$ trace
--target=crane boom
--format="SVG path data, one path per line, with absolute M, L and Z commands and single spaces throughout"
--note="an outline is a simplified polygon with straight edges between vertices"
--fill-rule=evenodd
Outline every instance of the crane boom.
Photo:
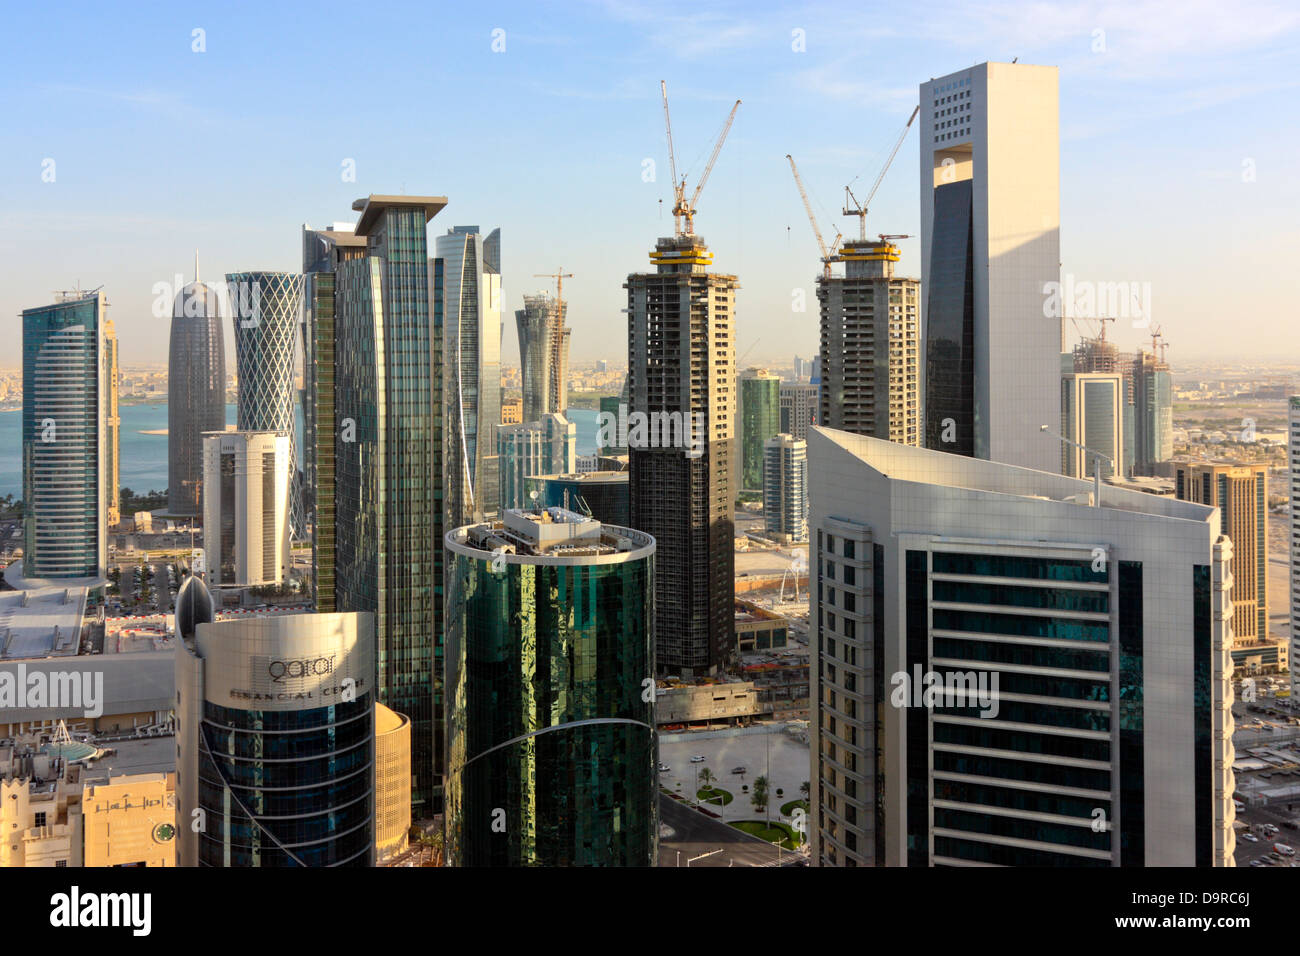
M 795 181 L 821 253 L 823 262 L 826 262 L 829 256 L 825 242 L 819 228 L 808 196 L 798 173 L 796 164 L 791 155 L 787 154 L 786 158 L 789 162 Z
M 855 215 L 859 218 L 860 226 L 860 239 L 866 242 L 866 230 L 865 221 L 869 206 L 906 137 L 907 133 L 919 112 L 919 103 L 914 109 L 893 147 L 889 155 L 864 201 L 860 204 L 847 185 L 845 188 L 846 196 L 845 208 L 843 210 L 843 215 Z M 848 203 L 851 198 L 854 205 L 850 210 Z
M 676 166 L 666 85 L 666 81 L 661 80 L 661 85 L 674 197 L 673 215 L 674 219 L 674 236 L 693 235 L 693 221 L 699 196 L 710 175 L 719 153 L 732 125 L 737 111 L 742 102 L 738 99 L 735 103 L 714 146 L 712 153 L 689 202 L 685 199 L 686 179 L 684 174 L 679 180 Z M 682 218 L 686 219 L 684 230 L 682 224 Z
M 667 135 L 667 141 L 671 175 L 671 179 L 676 199 L 675 206 L 680 206 L 680 197 L 678 193 L 679 188 L 675 163 L 675 154 L 672 136 L 670 115 L 666 87 L 666 81 L 661 80 L 661 90 Z M 674 219 L 675 233 L 680 235 L 680 220 L 675 208 L 674 212 Z
M 691 200 L 690 207 L 692 215 L 693 214 L 697 201 L 704 186 L 708 179 L 725 140 L 733 123 L 737 111 L 742 102 L 738 98 L 729 114 L 701 176 Z

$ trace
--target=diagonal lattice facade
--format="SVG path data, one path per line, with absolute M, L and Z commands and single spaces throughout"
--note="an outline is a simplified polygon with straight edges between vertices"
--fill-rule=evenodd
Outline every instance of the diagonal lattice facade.
M 298 452 L 295 419 L 296 392 L 294 384 L 296 338 L 301 315 L 304 278 L 301 274 L 274 272 L 227 273 L 227 289 L 235 334 L 238 383 L 237 426 L 241 431 L 283 431 L 291 436 L 290 467 L 290 511 L 294 534 L 302 536 L 305 531 L 297 473 Z

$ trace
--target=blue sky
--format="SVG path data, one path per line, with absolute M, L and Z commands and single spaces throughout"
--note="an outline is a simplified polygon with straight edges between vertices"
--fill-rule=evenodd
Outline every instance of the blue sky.
M 623 280 L 646 269 L 654 239 L 671 232 L 670 201 L 659 79 L 668 81 L 679 165 L 696 177 L 734 99 L 744 102 L 700 203 L 697 228 L 715 252 L 715 268 L 739 275 L 739 353 L 746 364 L 816 351 L 816 313 L 791 314 L 792 289 L 810 287 L 819 267 L 816 246 L 784 158 L 794 153 L 825 233 L 857 227 L 837 215 L 846 181 L 872 181 L 927 79 L 988 59 L 1050 64 L 1060 67 L 1062 268 L 1079 279 L 1151 282 L 1154 321 L 1165 329 L 1171 359 L 1300 357 L 1288 333 L 1300 293 L 1300 180 L 1297 176 L 1300 8 L 1289 2 L 955 3 L 946 5 L 588 2 L 506 4 L 374 3 L 66 4 L 13 6 L 6 14 L 10 42 L 0 100 L 0 316 L 15 335 L 21 308 L 47 303 L 54 289 L 107 287 L 125 364 L 166 361 L 167 328 L 150 313 L 154 283 L 191 273 L 195 248 L 207 279 L 232 271 L 300 268 L 300 225 L 352 220 L 351 200 L 370 192 L 443 193 L 451 202 L 431 225 L 437 230 L 465 223 L 502 227 L 507 359 L 518 355 L 512 311 L 549 282 L 532 276 L 565 268 L 575 361 L 626 358 Z M 913 129 L 872 205 L 868 231 L 916 234 L 919 228 L 917 135 Z M 903 240 L 903 273 L 919 271 L 918 242 Z M 1121 328 L 1111 334 L 1126 346 L 1139 344 L 1139 331 Z M 657 182 L 641 180 L 646 158 L 657 162 Z M 194 29 L 203 29 L 206 51 L 192 52 Z M 355 161 L 356 183 L 341 180 L 347 160 Z M 504 30 L 504 52 L 493 52 L 493 30 Z M 41 181 L 46 159 L 54 160 L 54 182 Z M 806 50 L 792 49 L 794 30 L 803 30 Z

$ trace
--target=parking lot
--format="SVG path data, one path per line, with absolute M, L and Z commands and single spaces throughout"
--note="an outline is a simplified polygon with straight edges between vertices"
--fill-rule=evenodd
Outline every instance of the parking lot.
M 697 792 L 699 771 L 707 767 L 717 778 L 713 785 L 729 791 L 734 799 L 728 806 L 714 808 L 726 821 L 765 818 L 751 804 L 752 785 L 758 776 L 768 776 L 770 797 L 768 812 L 773 820 L 781 819 L 790 824 L 792 816 L 780 814 L 781 805 L 801 798 L 800 786 L 810 778 L 810 752 L 808 744 L 787 733 L 783 724 L 765 726 L 766 732 L 708 738 L 682 735 L 661 735 L 659 761 L 671 769 L 658 775 L 660 784 L 670 791 L 691 800 Z M 690 757 L 699 755 L 706 759 L 692 763 Z M 731 772 L 742 767 L 747 771 L 742 774 Z

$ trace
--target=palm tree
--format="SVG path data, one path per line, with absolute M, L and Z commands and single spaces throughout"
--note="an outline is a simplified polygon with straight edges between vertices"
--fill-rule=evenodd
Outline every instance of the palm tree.
M 709 768 L 705 767 L 699 771 L 699 779 L 704 789 L 709 789 L 714 781 L 717 779 Z
M 766 776 L 758 776 L 754 782 L 751 802 L 756 811 L 766 813 L 768 808 L 769 798 L 768 782 Z M 770 823 L 770 816 L 767 821 Z
M 800 787 L 800 792 L 803 798 L 806 800 L 810 799 L 810 785 L 809 781 L 804 781 Z

